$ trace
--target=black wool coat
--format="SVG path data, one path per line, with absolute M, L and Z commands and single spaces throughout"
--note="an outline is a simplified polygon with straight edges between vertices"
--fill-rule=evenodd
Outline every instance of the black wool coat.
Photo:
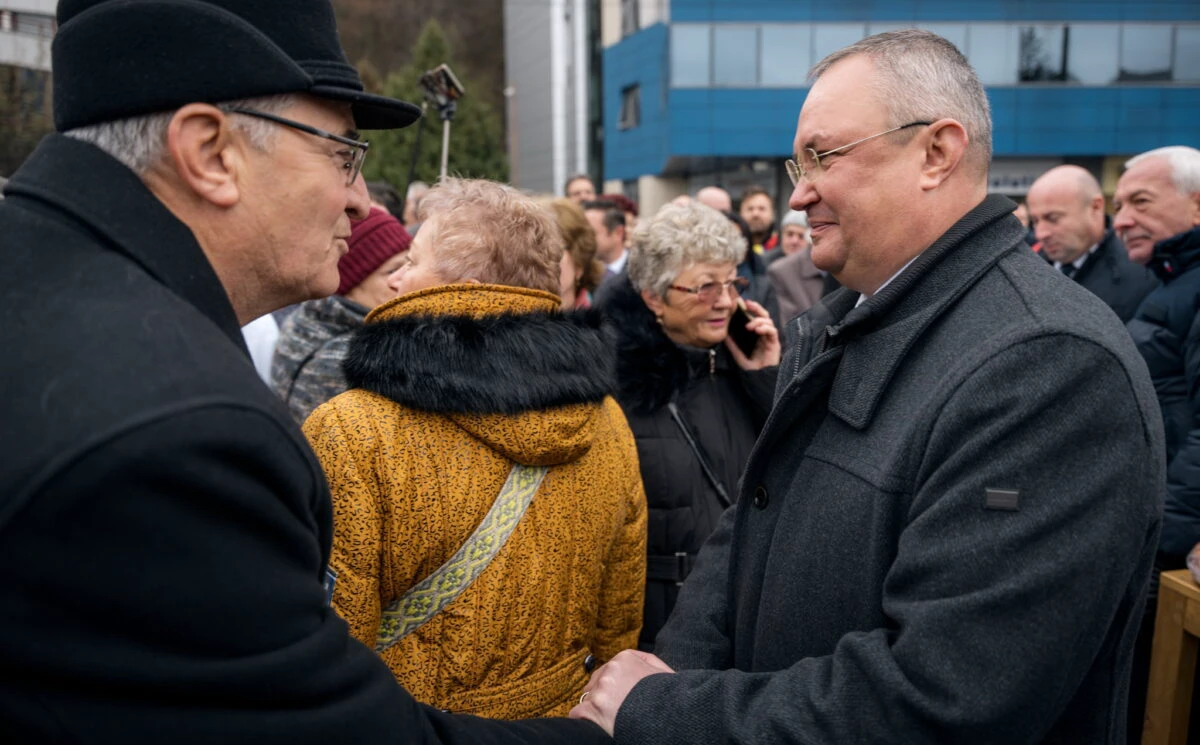
M 672 611 L 679 588 L 699 550 L 732 500 L 736 498 L 738 483 L 751 450 L 768 413 L 778 368 L 749 372 L 739 369 L 722 344 L 713 350 L 687 349 L 672 342 L 663 332 L 625 274 L 615 277 L 601 307 L 616 343 L 618 392 L 616 396 L 634 433 L 648 506 L 647 583 L 640 648 L 651 649 L 656 635 Z M 705 474 L 699 460 L 667 406 L 672 401 L 724 489 L 723 496 Z
M 608 739 L 594 726 L 565 720 L 511 725 L 446 715 L 416 704 L 373 653 L 349 638 L 345 624 L 328 608 L 323 582 L 331 542 L 331 500 L 318 464 L 283 404 L 255 377 L 229 301 L 194 237 L 124 166 L 91 145 L 52 134 L 11 179 L 0 207 L 0 344 L 10 352 L 0 357 L 6 409 L 0 423 L 0 581 L 5 589 L 0 615 L 0 728 L 5 742 L 233 744 L 600 742 Z
M 842 288 L 791 322 L 797 342 L 780 367 L 780 392 L 744 473 L 741 497 L 704 546 L 655 651 L 679 673 L 647 676 L 633 688 L 616 717 L 618 743 L 686 745 L 697 742 L 1026 745 L 1123 743 L 1131 660 L 1158 536 L 1164 473 L 1161 423 L 1149 377 L 1125 329 L 1101 301 L 1030 253 L 1010 201 L 993 195 L 969 212 L 888 285 L 856 308 L 857 293 Z

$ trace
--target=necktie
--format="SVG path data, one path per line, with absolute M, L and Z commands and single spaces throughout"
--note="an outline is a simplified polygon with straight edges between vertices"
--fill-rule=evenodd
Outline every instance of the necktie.
M 1076 266 L 1072 263 L 1065 263 L 1061 265 L 1061 270 L 1063 274 L 1069 278 L 1073 276 L 1076 271 Z

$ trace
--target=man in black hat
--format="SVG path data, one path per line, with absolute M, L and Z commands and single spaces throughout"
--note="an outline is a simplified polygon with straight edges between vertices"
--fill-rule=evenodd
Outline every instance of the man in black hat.
M 281 402 L 256 379 L 238 325 L 282 306 L 333 292 L 351 221 L 368 215 L 368 195 L 359 171 L 368 148 L 355 129 L 396 128 L 419 116 L 412 105 L 367 94 L 339 47 L 329 0 L 62 0 L 53 52 L 56 129 L 8 183 L 0 207 L 1 376 L 8 406 L 0 420 L 0 730 L 5 742 L 204 743 L 565 742 L 577 745 L 606 738 L 594 725 L 558 720 L 516 724 L 452 716 L 417 705 L 370 650 L 354 642 L 326 602 L 336 579 L 326 571 L 332 529 L 329 497 L 320 468 Z

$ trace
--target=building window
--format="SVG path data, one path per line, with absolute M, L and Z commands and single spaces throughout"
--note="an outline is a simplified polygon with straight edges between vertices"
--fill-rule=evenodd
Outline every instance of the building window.
M 1176 29 L 1176 39 L 1173 72 L 1173 79 L 1177 81 L 1200 81 L 1200 26 L 1181 26 Z
M 7 32 L 11 32 L 13 29 L 13 13 L 9 10 L 0 10 L 0 31 Z
M 763 25 L 760 35 L 760 82 L 762 86 L 801 87 L 807 85 L 807 73 L 812 64 L 812 26 L 805 24 Z
M 862 39 L 865 35 L 865 24 L 828 23 L 814 27 L 813 39 L 814 57 L 816 61 L 820 61 L 830 54 Z
M 55 20 L 54 16 L 17 12 L 11 14 L 10 22 L 13 31 L 45 38 L 53 38 L 55 30 Z
M 639 4 L 638 0 L 621 0 L 621 27 L 622 37 L 628 36 L 635 33 L 640 29 L 639 8 Z
M 620 131 L 637 127 L 640 123 L 640 86 L 635 85 L 622 89 L 621 105 L 617 127 Z
M 1171 79 L 1171 56 L 1172 28 L 1166 25 L 1152 24 L 1127 24 L 1122 25 L 1121 32 L 1119 80 L 1132 82 L 1155 81 L 1167 81 Z
M 1017 83 L 1018 75 L 1019 44 L 1018 27 L 1001 24 L 980 23 L 968 25 L 967 49 L 963 50 L 984 85 L 1011 85 Z
M 1118 59 L 1115 53 L 1119 44 L 1119 26 L 1112 24 L 1080 24 L 1067 27 L 1067 80 L 1085 85 L 1109 85 L 1118 79 Z
M 754 26 L 726 25 L 716 25 L 713 31 L 713 84 L 719 86 L 739 86 L 748 87 L 757 85 L 758 29 Z
M 1030 25 L 1019 27 L 1019 64 L 1018 77 L 1021 82 L 1060 81 L 1065 80 L 1064 57 L 1064 25 Z
M 671 72 L 671 87 L 704 87 L 710 85 L 711 43 L 711 27 L 707 24 L 680 24 L 671 26 L 670 42 Z

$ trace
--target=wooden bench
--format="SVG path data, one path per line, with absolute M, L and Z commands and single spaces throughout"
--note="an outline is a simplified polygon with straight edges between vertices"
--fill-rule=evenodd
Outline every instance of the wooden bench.
M 1186 569 L 1161 573 L 1153 642 L 1146 710 L 1142 741 L 1142 745 L 1186 745 L 1200 633 L 1200 589 Z

